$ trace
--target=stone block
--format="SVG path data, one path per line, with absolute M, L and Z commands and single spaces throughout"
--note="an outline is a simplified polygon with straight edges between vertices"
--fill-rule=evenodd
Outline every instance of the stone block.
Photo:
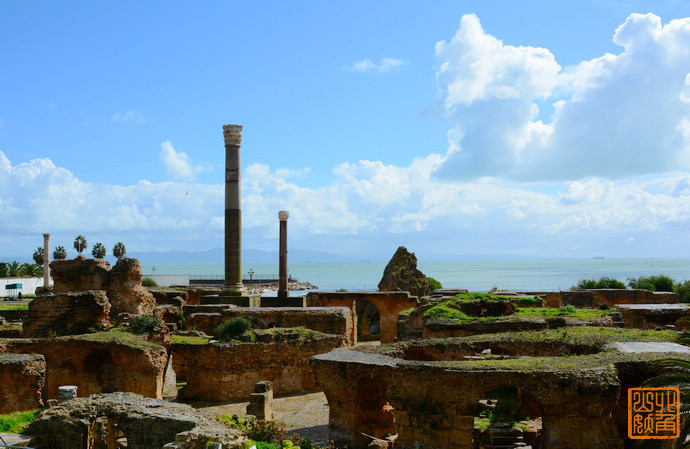
M 45 359 L 42 355 L 32 354 L 0 354 L 0 379 L 2 379 L 2 386 L 0 390 L 0 413 L 8 413 L 39 408 L 43 406 L 43 400 L 42 391 L 44 387 L 46 374 L 46 364 Z
M 29 319 L 24 323 L 23 330 L 24 336 L 33 337 L 41 337 L 71 335 L 84 333 L 89 329 L 100 329 L 110 325 L 109 313 L 111 308 L 105 291 L 100 290 L 52 294 L 37 297 L 29 305 Z

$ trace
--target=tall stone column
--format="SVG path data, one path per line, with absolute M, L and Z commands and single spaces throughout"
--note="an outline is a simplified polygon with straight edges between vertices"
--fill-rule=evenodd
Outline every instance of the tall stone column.
M 44 287 L 50 287 L 50 265 L 49 267 L 50 259 L 50 249 L 49 245 L 50 233 L 43 233 L 44 240 L 43 253 L 43 267 Z
M 220 296 L 245 296 L 249 294 L 242 284 L 242 266 L 241 262 L 242 254 L 242 226 L 241 203 L 240 168 L 240 153 L 242 125 L 223 125 L 223 131 L 226 155 L 225 182 L 225 282 Z
M 279 231 L 279 280 L 278 297 L 286 298 L 288 295 L 288 262 L 287 239 L 287 221 L 289 217 L 289 211 L 279 211 L 280 230 Z

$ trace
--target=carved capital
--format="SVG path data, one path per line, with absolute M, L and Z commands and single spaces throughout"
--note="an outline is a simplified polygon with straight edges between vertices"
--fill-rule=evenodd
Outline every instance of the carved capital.
M 278 216 L 279 220 L 282 221 L 287 221 L 289 217 L 289 211 L 283 210 L 284 211 L 279 211 Z
M 224 137 L 225 145 L 232 145 L 239 146 L 241 145 L 242 133 L 243 126 L 239 125 L 223 125 L 223 133 Z

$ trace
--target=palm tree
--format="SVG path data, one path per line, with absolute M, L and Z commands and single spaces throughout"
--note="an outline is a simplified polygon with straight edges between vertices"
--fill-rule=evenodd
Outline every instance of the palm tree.
M 21 268 L 20 264 L 16 261 L 14 261 L 7 264 L 7 276 L 11 278 L 14 277 L 20 277 L 21 275 Z
M 41 277 L 43 274 L 43 269 L 42 265 L 25 263 L 20 266 L 20 273 L 22 277 Z
M 118 260 L 122 259 L 124 257 L 126 253 L 126 249 L 125 245 L 121 242 L 117 242 L 114 246 L 112 252 L 114 256 L 118 258 Z
M 82 251 L 88 247 L 88 243 L 86 239 L 83 235 L 78 235 L 75 239 L 74 244 L 74 248 L 78 251 L 79 255 L 80 258 L 81 256 Z
M 67 253 L 64 247 L 62 246 L 57 246 L 54 251 L 53 254 L 53 259 L 57 260 L 61 260 L 66 259 L 67 255 Z
M 3 262 L 1 263 L 0 264 L 0 277 L 8 277 L 8 264 Z
M 94 258 L 98 258 L 100 259 L 104 258 L 106 254 L 106 250 L 105 246 L 101 243 L 97 243 L 93 246 L 92 250 L 92 254 Z
M 38 247 L 34 252 L 32 257 L 36 264 L 41 265 L 43 264 L 44 247 Z

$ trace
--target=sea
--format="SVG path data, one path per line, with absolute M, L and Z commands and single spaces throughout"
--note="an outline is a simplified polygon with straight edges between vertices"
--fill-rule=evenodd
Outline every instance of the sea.
M 437 279 L 444 288 L 460 288 L 478 292 L 485 292 L 494 289 L 525 292 L 538 291 L 557 291 L 569 289 L 582 279 L 598 279 L 604 275 L 627 283 L 628 278 L 663 274 L 677 281 L 690 280 L 690 258 L 652 258 L 624 259 L 592 258 L 584 259 L 503 260 L 419 261 L 418 268 L 426 275 Z M 361 261 L 357 262 L 301 262 L 289 263 L 289 275 L 297 280 L 314 284 L 320 290 L 376 290 L 388 261 Z M 222 278 L 224 271 L 223 264 L 148 264 L 142 263 L 143 275 L 189 275 L 193 278 Z M 244 278 L 277 278 L 278 267 L 277 263 L 243 263 Z

